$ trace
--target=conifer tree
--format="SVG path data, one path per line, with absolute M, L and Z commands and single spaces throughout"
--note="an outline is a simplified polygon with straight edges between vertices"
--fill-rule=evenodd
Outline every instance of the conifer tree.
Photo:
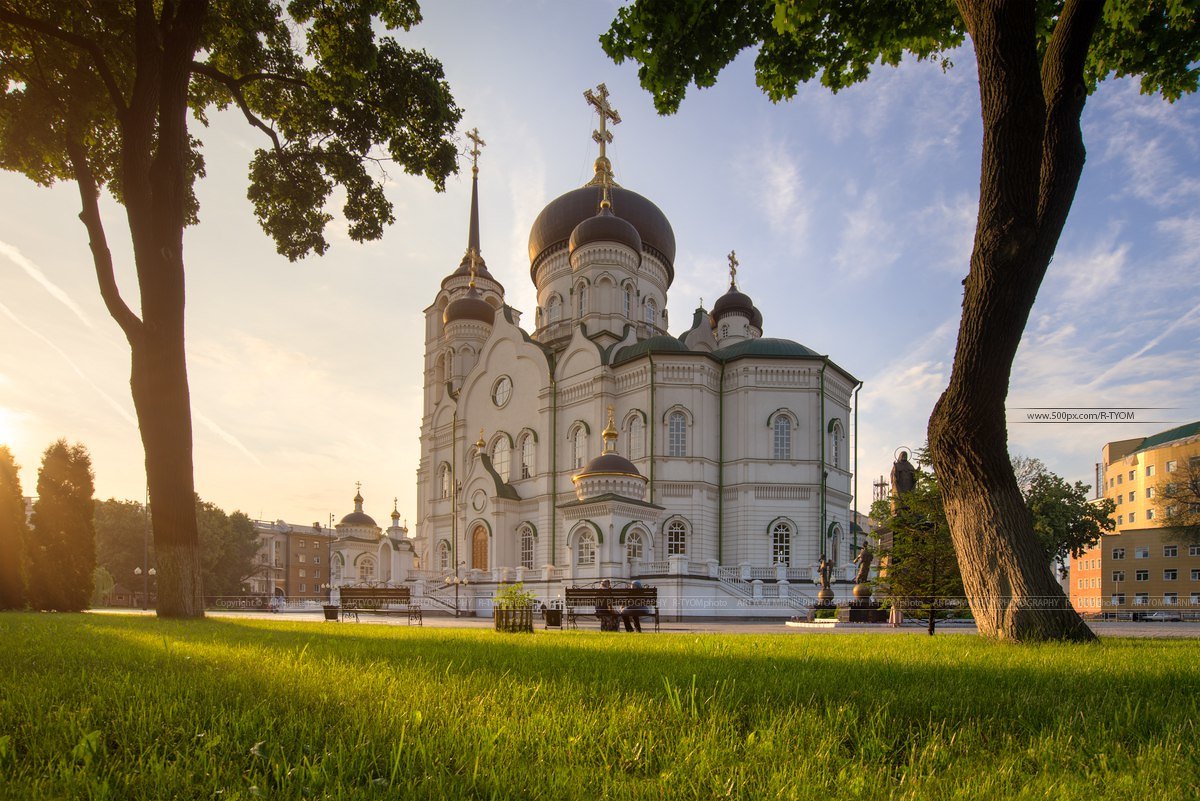
M 8 447 L 0 444 L 0 610 L 24 608 L 25 602 L 23 570 L 23 546 L 26 529 L 23 496 L 20 483 L 18 467 Z
M 37 482 L 38 498 L 34 505 L 28 552 L 30 560 L 28 594 L 32 607 L 43 610 L 79 611 L 87 607 L 92 593 L 95 563 L 94 480 L 89 453 L 82 444 L 69 445 L 61 438 L 45 451 Z

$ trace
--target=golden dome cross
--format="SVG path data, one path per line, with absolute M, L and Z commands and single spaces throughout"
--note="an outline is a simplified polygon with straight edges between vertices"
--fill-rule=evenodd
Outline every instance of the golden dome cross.
M 477 127 L 465 133 L 466 138 L 472 141 L 473 146 L 469 153 L 472 158 L 472 169 L 473 173 L 478 173 L 478 158 L 481 154 L 481 147 L 486 146 L 486 142 L 480 138 L 478 129 Z
M 736 251 L 731 250 L 728 256 L 731 286 L 736 286 L 736 275 L 739 262 L 736 256 Z
M 599 129 L 593 131 L 592 139 L 600 145 L 599 158 L 606 158 L 606 144 L 613 141 L 612 133 L 607 128 L 607 123 L 610 119 L 613 125 L 619 124 L 621 120 L 619 113 L 608 101 L 609 93 L 604 83 L 599 83 L 594 93 L 590 88 L 583 93 L 587 103 L 595 108 L 599 116 Z

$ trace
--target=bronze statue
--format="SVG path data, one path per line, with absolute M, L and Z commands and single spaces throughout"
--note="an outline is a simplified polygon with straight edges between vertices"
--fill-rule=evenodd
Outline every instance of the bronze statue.
M 822 591 L 831 589 L 831 584 L 833 564 L 822 554 L 818 566 L 818 582 Z
M 891 474 L 892 493 L 898 497 L 913 491 L 916 485 L 916 470 L 909 460 L 907 451 L 901 451 L 897 460 L 894 464 Z
M 865 584 L 869 582 L 870 578 L 870 570 L 873 559 L 873 552 L 870 548 L 868 542 L 864 540 L 863 544 L 861 549 L 853 561 L 859 566 L 855 580 L 856 584 Z

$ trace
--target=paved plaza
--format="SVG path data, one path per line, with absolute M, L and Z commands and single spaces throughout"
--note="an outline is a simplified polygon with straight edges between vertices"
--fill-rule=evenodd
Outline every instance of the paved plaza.
M 797 628 L 786 625 L 785 621 L 713 621 L 691 620 L 674 622 L 663 618 L 660 633 L 703 633 L 809 635 L 826 636 L 839 633 L 863 633 L 885 635 L 926 635 L 925 624 L 919 621 L 909 622 L 898 628 L 882 625 L 859 624 L 817 628 L 813 627 Z M 1161 639 L 1200 638 L 1200 622 L 1156 622 L 1094 621 L 1089 624 L 1100 637 L 1127 637 Z M 274 621 L 294 621 L 321 622 L 324 618 L 320 611 L 308 611 L 275 613 L 255 611 L 211 611 L 206 614 L 213 618 L 235 618 Z M 490 618 L 444 616 L 426 613 L 423 626 L 430 628 L 491 629 L 493 624 Z M 360 623 L 330 623 L 330 625 L 376 625 L 409 626 L 404 616 L 382 616 L 364 615 Z M 937 635 L 975 635 L 975 626 L 958 623 L 938 623 Z M 152 615 L 154 610 L 127 609 L 93 609 L 88 614 Z M 537 633 L 558 634 L 560 629 L 544 629 L 539 619 L 534 627 Z M 579 631 L 599 631 L 595 621 L 580 624 Z

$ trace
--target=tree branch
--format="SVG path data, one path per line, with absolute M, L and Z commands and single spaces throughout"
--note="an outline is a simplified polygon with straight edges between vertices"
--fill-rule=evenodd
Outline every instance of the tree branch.
M 89 54 L 95 63 L 98 72 L 117 110 L 119 118 L 123 116 L 127 108 L 127 104 L 113 73 L 104 57 L 103 49 L 98 43 L 84 36 L 62 29 L 51 23 L 21 14 L 4 6 L 0 6 L 0 20 L 16 27 L 58 39 Z
M 239 78 L 227 74 L 209 65 L 202 62 L 193 61 L 191 66 L 194 73 L 201 75 L 223 86 L 228 90 L 250 124 L 264 132 L 271 140 L 276 151 L 282 154 L 283 148 L 276 131 L 268 125 L 251 110 L 242 90 L 245 84 L 262 77 L 272 75 L 268 73 L 257 73 Z
M 142 322 L 123 300 L 116 282 L 111 252 L 108 246 L 98 206 L 99 190 L 82 142 L 70 135 L 67 142 L 68 154 L 81 196 L 82 210 L 79 216 L 89 234 L 89 241 L 101 294 L 109 313 L 121 328 L 132 345 L 136 339 L 141 339 Z
M 1039 239 L 1052 249 L 1056 244 L 1069 212 L 1086 157 L 1080 124 L 1080 120 L 1087 94 L 1083 71 L 1091 41 L 1104 4 L 1088 1 L 1068 0 L 1052 34 L 1041 68 L 1042 91 L 1046 106 L 1046 122 L 1043 133 L 1041 172 L 1038 205 Z

